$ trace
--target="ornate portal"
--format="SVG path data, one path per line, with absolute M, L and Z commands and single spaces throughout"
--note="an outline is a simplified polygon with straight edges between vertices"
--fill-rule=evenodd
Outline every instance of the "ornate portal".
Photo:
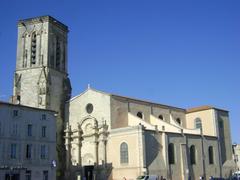
M 76 173 L 67 173 L 70 175 L 75 174 L 79 174 L 79 176 L 92 176 L 92 179 L 100 171 L 106 171 L 107 166 L 106 161 L 107 163 L 107 140 L 109 132 L 108 131 L 108 126 L 104 120 L 99 126 L 98 120 L 90 115 L 84 118 L 77 124 L 77 128 L 73 129 L 68 123 L 66 124 L 65 135 L 65 143 L 67 154 L 67 171 Z M 74 177 L 68 177 L 70 179 Z

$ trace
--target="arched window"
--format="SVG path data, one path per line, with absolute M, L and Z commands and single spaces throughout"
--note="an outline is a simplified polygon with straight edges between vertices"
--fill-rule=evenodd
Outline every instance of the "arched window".
M 143 118 L 143 113 L 142 112 L 138 112 L 137 115 L 137 117 L 141 118 L 142 120 Z
M 35 32 L 32 33 L 31 42 L 31 64 L 36 64 L 36 46 L 37 42 L 36 44 L 37 40 L 37 37 Z
M 179 118 L 177 118 L 176 121 L 180 126 L 181 124 L 181 119 Z
M 175 152 L 174 148 L 174 144 L 172 143 L 171 142 L 168 146 L 168 154 L 169 164 L 174 164 L 175 162 L 175 153 L 173 152 Z
M 196 164 L 196 152 L 195 147 L 193 144 L 190 148 L 190 163 L 192 164 Z
M 123 142 L 120 146 L 120 162 L 123 163 L 128 163 L 128 147 L 127 143 Z
M 200 118 L 196 118 L 195 121 L 195 128 L 200 128 L 201 130 L 202 126 L 202 122 Z
M 208 150 L 209 160 L 209 164 L 214 164 L 214 156 L 213 147 L 211 146 L 209 146 Z
M 163 114 L 162 116 L 161 114 L 157 117 L 161 120 L 164 120 Z

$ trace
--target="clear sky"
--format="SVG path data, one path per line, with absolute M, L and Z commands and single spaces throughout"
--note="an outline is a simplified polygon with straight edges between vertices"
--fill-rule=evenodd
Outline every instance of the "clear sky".
M 93 88 L 109 92 L 129 96 L 184 108 L 194 107 L 202 105 L 210 105 L 229 110 L 233 142 L 240 143 L 240 98 L 240 17 L 240 0 L 191 0 L 187 1 L 183 0 L 110 0 L 20 0 L 0 0 L 0 16 L 1 20 L 0 31 L 0 60 L 1 64 L 0 71 L 0 100 L 7 100 L 12 93 L 13 73 L 15 68 L 17 33 L 17 20 L 42 15 L 51 15 L 70 27 L 68 46 L 69 74 L 71 79 L 74 96 L 86 89 L 89 82 Z

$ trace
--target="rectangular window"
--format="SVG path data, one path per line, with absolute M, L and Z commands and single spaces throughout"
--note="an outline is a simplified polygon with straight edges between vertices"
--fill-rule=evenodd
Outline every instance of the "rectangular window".
M 46 126 L 42 126 L 42 137 L 46 137 Z
M 13 110 L 13 116 L 16 117 L 18 116 L 18 110 Z
M 31 159 L 32 155 L 32 145 L 31 144 L 27 144 L 26 149 L 26 157 L 27 159 Z
M 27 134 L 29 137 L 32 136 L 32 124 L 28 124 L 27 130 Z
M 43 180 L 48 180 L 48 171 L 43 171 Z
M 11 144 L 11 154 L 10 155 L 11 159 L 16 159 L 16 151 L 17 145 L 15 144 Z
M 26 175 L 25 173 L 26 180 L 31 180 L 31 171 L 30 170 L 26 170 Z
M 12 134 L 13 136 L 17 136 L 18 132 L 18 125 L 17 124 L 13 124 L 12 129 Z
M 45 159 L 46 157 L 46 146 L 45 145 L 41 145 L 41 159 Z
M 46 114 L 42 114 L 42 120 L 46 120 Z

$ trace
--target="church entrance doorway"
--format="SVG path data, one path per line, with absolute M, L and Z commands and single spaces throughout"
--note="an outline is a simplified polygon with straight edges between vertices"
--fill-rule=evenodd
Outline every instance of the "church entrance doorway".
M 84 166 L 84 176 L 86 179 L 87 180 L 93 180 L 93 172 L 94 166 Z

